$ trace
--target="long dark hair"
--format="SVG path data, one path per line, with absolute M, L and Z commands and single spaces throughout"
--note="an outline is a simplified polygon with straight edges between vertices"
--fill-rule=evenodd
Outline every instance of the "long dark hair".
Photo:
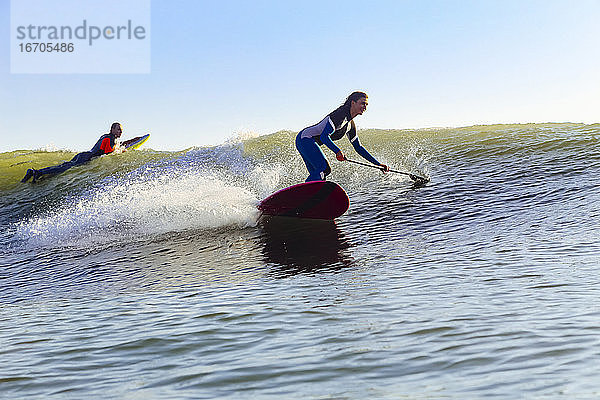
M 355 91 L 349 95 L 345 101 L 342 105 L 344 107 L 350 107 L 352 101 L 357 101 L 362 98 L 366 98 L 368 97 L 366 93 L 359 91 Z

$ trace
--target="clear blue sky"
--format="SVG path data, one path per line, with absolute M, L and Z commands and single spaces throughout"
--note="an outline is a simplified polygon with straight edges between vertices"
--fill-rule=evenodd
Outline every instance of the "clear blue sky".
M 518 122 L 600 122 L 600 0 L 523 0 L 299 1 L 252 1 L 154 0 L 151 9 L 151 74 L 11 74 L 9 57 L 10 35 L 10 0 L 0 0 L 1 30 L 0 51 L 6 56 L 0 58 L 0 151 L 43 148 L 48 145 L 76 150 L 88 150 L 113 121 L 123 122 L 125 139 L 149 131 L 153 136 L 147 146 L 162 150 L 176 150 L 196 145 L 218 144 L 239 132 L 271 133 L 282 129 L 299 130 L 318 121 L 340 103 L 353 90 L 365 90 L 369 95 L 369 110 L 356 120 L 360 128 L 408 128 Z M 104 62 L 128 62 L 123 58 Z

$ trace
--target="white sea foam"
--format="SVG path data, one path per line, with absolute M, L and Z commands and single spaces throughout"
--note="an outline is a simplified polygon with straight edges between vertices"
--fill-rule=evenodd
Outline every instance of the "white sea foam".
M 213 176 L 208 176 L 198 172 L 190 172 L 183 174 L 179 171 L 168 173 L 163 173 L 140 180 L 121 180 L 100 188 L 94 193 L 76 198 L 69 204 L 47 215 L 35 217 L 20 223 L 16 229 L 21 237 L 46 243 L 61 243 L 100 242 L 114 239 L 135 238 L 141 235 L 156 235 L 193 229 L 206 229 L 226 227 L 242 228 L 255 225 L 257 217 L 257 198 L 251 193 L 243 188 L 231 185 Z

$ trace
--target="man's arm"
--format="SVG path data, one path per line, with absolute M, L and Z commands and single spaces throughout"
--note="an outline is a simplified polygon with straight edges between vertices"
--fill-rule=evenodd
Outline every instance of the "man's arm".
M 125 149 L 130 144 L 142 138 L 144 136 L 139 136 L 125 141 L 123 142 L 121 142 L 121 146 Z

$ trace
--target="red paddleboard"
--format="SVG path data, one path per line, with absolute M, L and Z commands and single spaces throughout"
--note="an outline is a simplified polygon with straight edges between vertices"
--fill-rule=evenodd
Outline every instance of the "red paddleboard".
M 313 181 L 295 185 L 290 187 L 279 190 L 259 203 L 258 208 L 263 214 L 275 216 L 285 216 L 303 218 L 320 219 L 331 220 L 340 216 L 346 212 L 349 207 L 349 199 L 343 188 L 333 182 L 327 181 Z

